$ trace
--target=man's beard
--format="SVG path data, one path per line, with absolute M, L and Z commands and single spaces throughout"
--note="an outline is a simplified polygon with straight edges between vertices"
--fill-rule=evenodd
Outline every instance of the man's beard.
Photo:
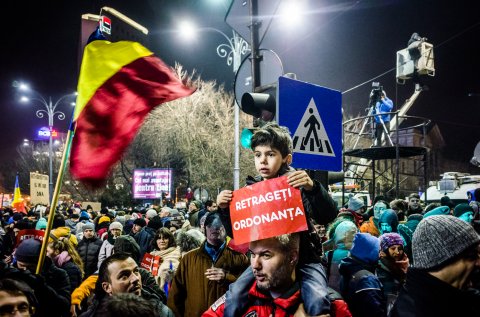
M 261 283 L 257 281 L 257 288 L 261 291 L 278 291 L 286 287 L 288 285 L 285 285 L 287 281 L 290 281 L 291 277 L 291 272 L 288 265 L 282 265 L 279 269 L 274 271 L 271 275 L 266 277 L 266 280 Z

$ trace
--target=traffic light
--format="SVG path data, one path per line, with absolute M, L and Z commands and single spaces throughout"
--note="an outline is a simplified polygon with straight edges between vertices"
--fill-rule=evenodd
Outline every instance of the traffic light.
M 242 131 L 240 138 L 240 142 L 243 147 L 247 149 L 251 149 L 251 139 L 253 135 L 254 131 L 254 129 L 250 128 L 244 128 Z
M 276 101 L 273 93 L 244 93 L 241 100 L 241 107 L 242 111 L 248 114 L 253 116 L 256 120 L 254 120 L 254 126 L 261 126 L 265 122 L 269 122 L 274 120 L 276 111 Z

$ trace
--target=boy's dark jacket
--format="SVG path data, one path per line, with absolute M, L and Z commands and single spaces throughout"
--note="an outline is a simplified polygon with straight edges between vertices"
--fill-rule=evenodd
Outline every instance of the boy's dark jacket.
M 314 184 L 312 191 L 307 191 L 302 188 L 301 191 L 302 199 L 307 220 L 308 230 L 301 233 L 300 248 L 300 263 L 321 262 L 322 248 L 322 243 L 319 237 L 316 233 L 313 226 L 312 219 L 318 224 L 326 225 L 335 219 L 337 215 L 337 210 L 333 200 L 323 186 L 317 180 L 313 180 Z M 219 209 L 221 214 L 223 223 L 229 236 L 233 238 L 229 208 L 224 209 Z M 248 186 L 264 180 L 261 176 L 252 177 L 250 175 L 246 180 L 246 185 Z M 290 167 L 278 176 L 283 176 L 296 170 Z

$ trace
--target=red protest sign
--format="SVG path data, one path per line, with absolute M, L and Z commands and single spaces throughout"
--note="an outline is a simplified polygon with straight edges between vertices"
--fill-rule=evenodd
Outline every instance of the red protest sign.
M 24 240 L 31 238 L 38 239 L 36 240 L 43 241 L 44 231 L 42 230 L 28 229 L 24 229 L 19 231 L 16 237 L 16 241 L 15 246 L 16 247 Z
M 307 230 L 307 224 L 303 205 L 300 190 L 292 187 L 287 182 L 287 176 L 276 178 L 264 181 L 240 189 L 233 192 L 233 197 L 230 203 L 230 215 L 234 238 L 236 243 L 240 244 L 272 237 L 284 234 Z
M 140 264 L 140 266 L 146 269 L 152 273 L 152 275 L 157 276 L 160 263 L 160 256 L 155 256 L 149 253 L 145 253 L 143 258 Z

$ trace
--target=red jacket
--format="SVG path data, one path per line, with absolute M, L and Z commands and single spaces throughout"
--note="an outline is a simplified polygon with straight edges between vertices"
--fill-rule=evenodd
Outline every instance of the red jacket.
M 266 294 L 256 289 L 256 280 L 249 291 L 249 302 L 245 304 L 245 310 L 242 315 L 244 317 L 250 316 L 265 317 L 284 317 L 293 316 L 299 305 L 302 301 L 298 283 L 295 283 L 290 290 L 280 297 L 274 299 L 268 294 Z M 222 317 L 224 313 L 225 299 L 225 295 L 224 295 L 216 301 L 201 317 Z

